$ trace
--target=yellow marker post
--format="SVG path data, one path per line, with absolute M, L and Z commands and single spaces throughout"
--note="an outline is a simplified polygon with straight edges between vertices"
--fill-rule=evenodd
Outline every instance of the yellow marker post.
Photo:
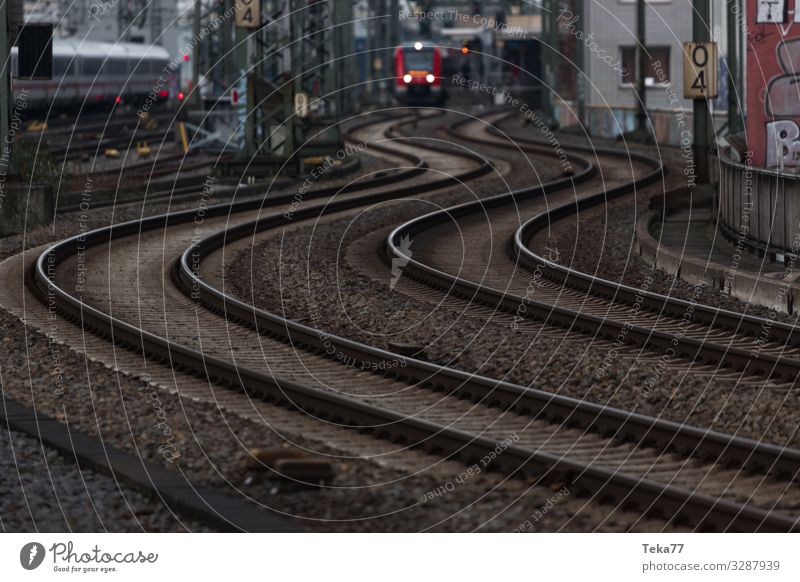
M 183 149 L 184 154 L 188 152 L 189 147 L 187 134 L 184 122 L 179 122 L 178 127 L 180 137 Z

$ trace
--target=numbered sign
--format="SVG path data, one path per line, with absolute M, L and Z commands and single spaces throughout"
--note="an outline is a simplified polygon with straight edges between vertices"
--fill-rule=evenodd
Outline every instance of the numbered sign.
M 309 111 L 308 102 L 308 98 L 306 94 L 301 92 L 297 92 L 294 97 L 294 108 L 296 117 L 304 118 L 308 116 Z
M 684 59 L 684 98 L 701 99 L 716 97 L 718 92 L 717 73 L 717 44 L 712 42 L 702 43 L 683 43 Z
M 260 0 L 235 0 L 235 23 L 236 27 L 245 28 L 257 28 L 261 25 L 260 18 Z

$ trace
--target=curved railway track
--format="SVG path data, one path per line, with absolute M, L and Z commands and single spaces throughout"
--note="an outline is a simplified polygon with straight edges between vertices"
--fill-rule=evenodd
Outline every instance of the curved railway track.
M 397 193 L 396 182 L 401 181 L 408 181 L 425 171 L 426 162 L 413 153 L 399 152 L 387 148 L 387 154 L 391 154 L 401 167 L 397 170 L 376 172 L 374 177 L 362 180 L 352 181 L 345 186 L 320 188 L 306 192 L 306 199 L 310 200 L 315 197 L 331 196 L 335 194 L 347 195 L 349 193 L 357 193 L 368 188 L 383 187 L 384 193 L 373 193 L 372 198 L 377 199 L 394 197 Z M 259 198 L 246 204 L 228 205 L 207 210 L 209 216 L 216 213 L 223 217 L 228 207 L 240 210 L 248 206 L 253 209 L 252 214 L 256 216 L 260 208 L 265 202 Z M 71 243 L 78 245 L 79 261 L 89 260 L 84 254 L 95 241 L 94 237 L 99 233 L 77 236 Z M 467 166 L 465 176 L 486 171 L 485 163 L 470 156 L 462 156 L 467 162 L 461 162 Z M 292 202 L 293 194 L 277 196 L 266 201 L 266 206 L 279 207 L 281 214 L 286 210 L 286 206 Z M 370 127 L 366 127 L 357 137 L 379 142 L 380 132 L 376 132 Z M 411 185 L 410 188 L 417 188 L 421 191 L 428 187 L 429 180 L 422 181 L 418 180 L 416 185 Z M 187 212 L 175 222 L 188 218 L 192 224 L 197 216 L 196 212 Z M 115 236 L 121 234 L 121 224 L 108 229 L 109 234 L 112 230 Z M 53 299 L 52 288 L 48 290 L 46 285 L 43 296 L 48 300 Z M 434 180 L 440 186 L 452 183 L 450 179 Z M 89 313 L 90 309 L 87 304 L 84 314 L 90 320 Z M 373 149 L 380 149 L 384 147 L 379 144 L 373 144 Z M 114 332 L 119 338 L 119 329 Z M 204 215 L 207 209 L 203 207 L 202 211 Z M 383 125 L 392 125 L 393 121 Z M 126 226 L 134 225 L 137 223 L 130 223 Z M 104 267 L 98 267 L 101 272 Z M 154 240 L 159 241 L 157 235 Z M 347 203 L 353 204 L 354 200 Z M 375 124 L 363 124 L 365 126 Z
M 153 202 L 167 200 L 171 202 L 192 201 L 203 195 L 211 168 L 226 160 L 226 156 L 208 157 L 199 161 L 187 161 L 188 154 L 171 154 L 157 157 L 153 159 L 90 173 L 85 179 L 112 181 L 114 188 L 108 192 L 108 199 L 91 200 L 90 208 L 114 206 L 130 202 Z M 360 180 L 347 186 L 352 191 L 363 188 L 375 187 L 408 179 L 417 175 L 425 170 L 425 162 L 416 155 L 404 154 L 394 158 L 407 162 L 411 166 L 399 170 L 383 171 L 367 180 Z M 288 186 L 293 181 L 285 179 L 274 179 L 246 185 L 238 184 L 215 184 L 213 194 L 217 197 L 237 196 L 241 198 L 252 196 L 269 189 L 278 189 Z M 61 195 L 67 202 L 56 204 L 56 212 L 61 214 L 83 210 L 83 192 L 72 192 Z M 131 180 L 147 180 L 148 190 L 145 199 L 120 196 L 118 191 Z M 335 167 L 326 171 L 326 179 L 357 170 L 360 159 L 354 157 L 345 161 L 340 169 Z M 343 130 L 343 136 L 351 141 L 356 141 L 352 134 L 373 123 L 369 121 L 361 121 Z M 331 195 L 339 190 L 337 186 L 324 189 L 316 188 L 316 195 Z M 384 151 L 384 146 L 374 145 L 373 150 Z M 96 198 L 93 185 L 92 198 Z M 206 170 L 200 174 L 197 170 Z
M 307 325 L 258 309 L 226 294 L 213 274 L 226 248 L 257 232 L 418 192 L 426 192 L 483 175 L 491 169 L 484 159 L 457 150 L 405 143 L 396 137 L 392 155 L 406 157 L 423 148 L 432 171 L 450 173 L 445 177 L 374 189 L 347 189 L 322 205 L 312 206 L 305 201 L 286 217 L 287 199 L 239 203 L 156 217 L 103 229 L 57 243 L 39 256 L 29 282 L 42 299 L 54 298 L 61 313 L 108 337 L 173 366 L 327 420 L 442 455 L 472 462 L 485 458 L 513 436 L 513 443 L 494 453 L 491 467 L 508 474 L 532 476 L 543 482 L 564 482 L 576 493 L 698 528 L 744 531 L 784 531 L 797 529 L 800 499 L 794 482 L 800 467 L 800 452 L 630 413 L 469 374 L 339 338 Z M 518 205 L 579 182 L 621 194 L 632 189 L 623 176 L 598 175 L 591 164 L 583 161 L 581 172 L 546 185 L 540 191 L 508 194 Z M 642 158 L 635 161 L 636 187 L 659 178 L 660 170 Z M 448 282 L 447 287 L 461 286 L 473 300 L 487 289 L 462 280 Z M 425 265 L 409 259 L 406 275 L 431 277 Z M 362 362 L 378 372 L 359 371 L 343 374 L 343 362 Z M 419 234 L 441 219 L 428 216 L 412 224 Z M 505 203 L 497 196 L 488 200 L 488 209 Z M 470 214 L 465 210 L 448 209 L 450 217 Z M 197 300 L 211 309 L 197 310 Z M 136 268 L 124 269 L 133 257 Z M 91 274 L 91 281 L 82 280 L 82 272 Z
M 800 367 L 800 328 L 793 325 L 697 303 L 633 287 L 575 270 L 546 258 L 531 247 L 532 241 L 537 235 L 546 231 L 553 221 L 603 201 L 599 198 L 578 204 L 568 203 L 530 218 L 514 232 L 512 251 L 527 268 L 537 268 L 553 283 L 596 295 L 622 305 L 619 311 L 621 318 L 632 315 L 631 306 L 638 305 L 638 317 L 650 326 L 673 333 L 684 333 L 702 343 L 713 343 L 722 357 L 689 349 L 684 355 L 687 359 L 700 359 L 719 366 L 779 378 L 794 386 Z M 687 326 L 679 321 L 689 310 L 693 322 Z M 769 339 L 758 339 L 765 329 L 769 329 Z
M 528 189 L 501 195 L 490 201 L 475 202 L 423 216 L 398 228 L 387 242 L 388 257 L 408 260 L 407 273 L 427 283 L 509 313 L 517 313 L 521 304 L 526 306 L 524 317 L 604 338 L 625 337 L 628 344 L 662 353 L 669 350 L 672 357 L 695 363 L 706 372 L 723 373 L 729 370 L 779 380 L 792 387 L 800 370 L 800 330 L 795 326 L 698 304 L 609 281 L 595 275 L 578 272 L 529 249 L 530 241 L 557 220 L 620 195 L 628 194 L 657 181 L 660 163 L 651 160 L 653 171 L 634 183 L 609 188 L 607 183 L 589 195 L 553 196 L 521 222 L 518 216 L 526 214 L 512 204 L 522 198 L 544 196 L 554 192 L 553 187 Z M 508 248 L 506 256 L 489 257 L 463 251 L 458 255 L 468 255 L 478 268 L 457 278 L 436 271 L 431 265 L 448 265 L 449 257 L 409 258 L 398 249 L 402 237 L 414 237 L 423 232 L 441 240 L 442 227 L 432 233 L 432 229 L 460 217 L 479 217 L 484 227 L 489 221 L 483 214 L 493 207 L 505 208 L 506 222 L 515 226 L 503 229 L 501 219 L 493 215 L 491 219 L 495 248 Z M 465 138 L 470 141 L 516 150 L 522 143 L 541 150 L 541 142 L 516 137 L 503 136 L 499 139 Z M 451 244 L 419 244 L 424 248 L 447 249 L 452 257 L 459 238 L 471 239 L 460 230 L 450 228 Z M 620 154 L 595 148 L 569 146 L 569 151 L 583 155 L 612 157 Z M 530 272 L 537 273 L 535 296 L 530 298 Z M 647 161 L 647 156 L 630 154 L 632 160 Z M 489 125 L 489 135 L 499 136 L 498 129 Z M 766 328 L 770 330 L 770 339 L 759 338 Z M 691 321 L 684 320 L 687 313 L 691 314 Z

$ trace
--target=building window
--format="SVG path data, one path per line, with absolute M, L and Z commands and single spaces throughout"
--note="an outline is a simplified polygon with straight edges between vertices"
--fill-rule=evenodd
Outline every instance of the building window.
M 669 82 L 671 77 L 670 66 L 670 46 L 648 46 L 644 55 L 647 74 L 645 82 L 648 86 L 656 84 Z M 636 65 L 636 46 L 628 46 L 626 47 L 621 47 L 622 55 L 622 68 L 623 66 L 622 83 L 635 84 L 638 78 L 638 73 Z

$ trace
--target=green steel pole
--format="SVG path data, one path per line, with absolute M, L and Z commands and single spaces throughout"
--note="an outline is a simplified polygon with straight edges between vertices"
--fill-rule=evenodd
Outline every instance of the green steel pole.
M 742 127 L 739 106 L 739 92 L 741 85 L 739 74 L 739 54 L 740 46 L 739 27 L 735 16 L 740 13 L 740 0 L 729 0 L 727 18 L 727 41 L 728 45 L 727 66 L 729 75 L 728 80 L 728 123 L 729 133 L 738 133 Z
M 202 99 L 198 85 L 200 77 L 200 50 L 199 42 L 195 41 L 193 46 L 192 63 L 192 77 L 193 99 L 196 105 L 202 104 Z M 194 4 L 193 23 L 193 31 L 194 39 L 199 39 L 201 24 L 202 4 L 202 0 L 195 0 Z
M 8 144 L 7 135 L 8 137 L 9 129 L 11 106 L 11 87 L 10 83 L 11 53 L 11 47 L 9 25 L 8 0 L 0 2 L 0 141 L 0 152 L 5 153 L 4 149 Z M 8 166 L 10 160 L 4 155 L 3 157 L 6 167 L 2 169 L 7 173 L 11 170 Z
M 250 29 L 235 27 L 235 70 L 230 77 L 231 83 L 241 75 L 245 75 L 246 81 L 245 113 L 246 117 L 245 128 L 245 150 L 248 157 L 254 156 L 258 150 L 257 135 L 257 128 L 258 122 L 256 108 L 256 94 L 253 75 L 247 73 L 250 68 L 249 49 L 254 40 L 250 35 Z
M 393 81 L 391 79 L 393 76 L 393 62 L 394 48 L 400 44 L 399 15 L 399 0 L 389 0 L 389 46 L 384 52 L 384 76 L 387 93 L 387 97 L 391 99 Z
M 647 64 L 646 57 L 646 33 L 645 10 L 645 0 L 637 0 L 637 43 L 638 43 L 636 55 L 637 65 L 637 90 L 638 94 L 637 123 L 637 130 L 644 136 L 648 131 L 647 124 L 646 91 Z
M 543 15 L 543 20 L 545 43 L 543 50 L 544 54 L 543 65 L 543 77 L 545 82 L 545 86 L 542 95 L 542 108 L 545 116 L 549 123 L 553 123 L 555 118 L 554 103 L 553 94 L 556 90 L 554 69 L 555 65 L 555 53 L 557 40 L 557 21 L 556 23 L 558 4 L 556 0 L 548 0 L 546 6 L 549 12 Z
M 584 48 L 581 43 L 575 42 L 576 52 L 575 56 L 576 64 L 576 86 L 577 110 L 580 125 L 585 127 L 588 133 L 588 128 L 589 122 L 586 117 L 587 84 L 585 66 L 585 55 Z M 583 38 L 584 28 L 584 0 L 575 0 L 575 13 L 578 18 L 577 23 L 577 29 Z

